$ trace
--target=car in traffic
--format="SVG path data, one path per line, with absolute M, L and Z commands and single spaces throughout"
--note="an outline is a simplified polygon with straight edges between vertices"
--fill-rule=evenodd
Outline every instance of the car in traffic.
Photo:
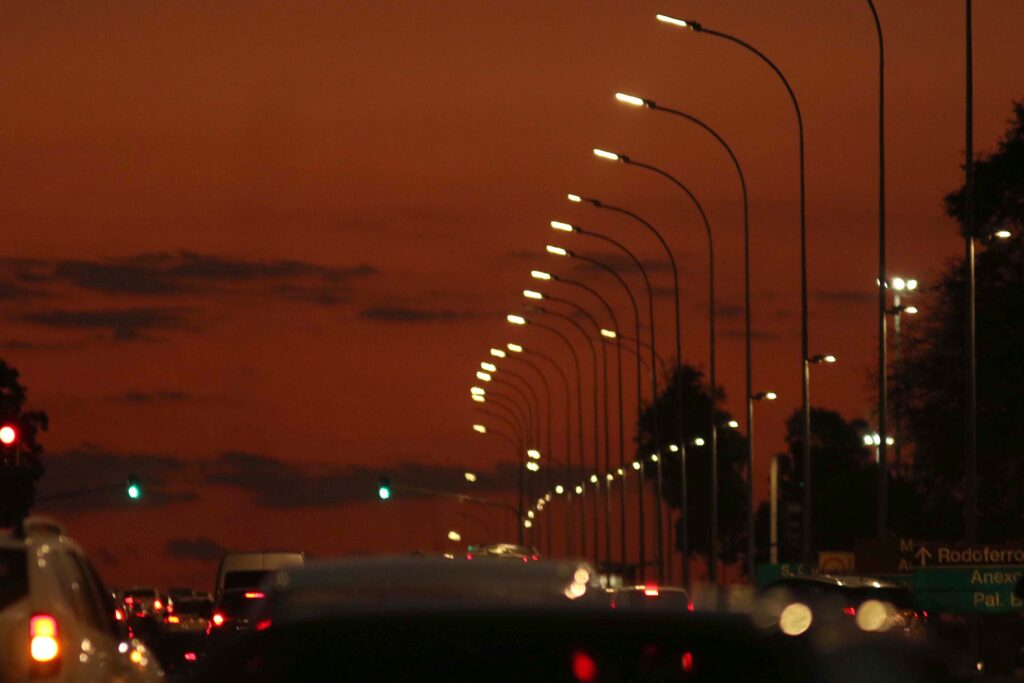
M 60 524 L 43 518 L 29 517 L 11 531 L 0 532 L 0 681 L 45 681 L 86 683 L 116 681 L 143 683 L 162 680 L 162 672 L 151 652 L 144 644 L 129 637 L 124 625 L 115 618 L 116 605 L 84 551 L 65 534 Z
M 877 683 L 882 659 L 870 660 L 870 653 L 858 650 L 855 657 L 865 665 L 852 666 L 842 652 L 818 653 L 812 640 L 787 636 L 777 626 L 761 628 L 743 614 L 693 613 L 674 600 L 674 608 L 655 611 L 627 605 L 612 611 L 593 567 L 573 562 L 460 562 L 431 558 L 370 558 L 317 563 L 279 572 L 264 585 L 267 595 L 256 618 L 260 625 L 228 647 L 211 654 L 197 674 L 197 682 L 241 682 L 360 680 L 476 682 L 566 681 L 843 681 L 847 683 Z M 918 661 L 919 651 L 907 643 L 898 650 L 906 672 Z M 911 677 L 898 680 L 945 681 L 941 675 L 928 678 Z
M 635 585 L 607 588 L 605 590 L 611 608 L 672 609 L 684 609 L 690 612 L 694 611 L 694 605 L 685 589 L 680 587 L 670 586 L 661 586 L 656 583 L 650 582 L 641 585 Z
M 819 626 L 826 625 L 836 630 L 857 630 L 867 632 L 897 634 L 916 639 L 926 638 L 928 613 L 917 605 L 912 593 L 906 585 L 868 576 L 807 575 L 787 577 L 765 586 L 761 591 L 760 602 L 798 602 L 810 608 L 813 621 Z
M 304 553 L 296 551 L 254 551 L 250 552 L 232 552 L 223 556 L 218 567 L 216 586 L 216 592 L 218 599 L 223 591 L 235 589 L 258 589 L 265 577 L 276 570 L 303 565 L 305 561 Z
M 239 588 L 225 590 L 215 602 L 206 630 L 206 649 L 211 652 L 229 647 L 250 631 L 261 628 L 263 624 L 256 620 L 267 594 L 261 589 Z
M 467 548 L 466 560 L 478 559 L 498 559 L 515 560 L 525 562 L 541 560 L 537 548 L 509 543 L 493 543 L 495 544 L 471 545 Z

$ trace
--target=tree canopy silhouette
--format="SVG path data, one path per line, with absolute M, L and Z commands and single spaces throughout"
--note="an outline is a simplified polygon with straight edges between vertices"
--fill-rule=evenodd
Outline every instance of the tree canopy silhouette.
M 647 406 L 640 416 L 638 427 L 638 459 L 646 461 L 653 452 L 661 452 L 663 467 L 663 482 L 661 497 L 671 507 L 680 508 L 680 452 L 670 452 L 668 445 L 678 443 L 678 388 L 682 387 L 686 449 L 686 464 L 689 523 L 688 529 L 691 552 L 707 556 L 710 545 L 710 441 L 711 409 L 710 392 L 701 372 L 684 364 L 669 380 L 654 406 Z M 745 436 L 726 426 L 732 415 L 720 409 L 716 414 L 718 429 L 719 521 L 721 558 L 727 561 L 735 561 L 746 547 Z M 678 551 L 681 526 L 677 522 L 674 548 Z M 703 446 L 696 446 L 691 443 L 699 436 L 708 442 Z M 644 471 L 649 478 L 654 477 L 655 468 L 648 466 Z M 724 395 L 719 387 L 716 400 L 720 406 Z M 655 442 L 655 416 L 657 424 L 660 443 Z
M 1024 500 L 1020 488 L 1024 473 L 1024 303 L 1024 103 L 1016 103 L 1009 129 L 993 153 L 981 156 L 975 166 L 975 236 L 981 244 L 976 257 L 977 409 L 978 420 L 979 536 L 982 541 L 1004 540 L 1009 537 L 1024 537 Z M 894 389 L 905 403 L 906 429 L 914 445 L 914 471 L 924 493 L 928 517 L 943 522 L 931 528 L 932 533 L 957 538 L 963 533 L 964 462 L 966 289 L 964 260 L 953 261 L 928 294 L 926 316 L 907 334 L 903 363 L 895 370 Z M 965 188 L 960 188 L 946 197 L 946 212 L 960 223 L 963 233 L 966 215 Z M 999 228 L 1013 231 L 1011 239 L 994 240 L 987 237 Z
M 28 390 L 19 382 L 19 372 L 0 359 L 0 422 L 16 426 L 18 433 L 17 444 L 0 449 L 0 526 L 17 523 L 27 514 L 35 499 L 36 485 L 44 471 L 41 461 L 42 446 L 38 441 L 39 432 L 48 429 L 48 418 L 44 412 L 23 412 Z

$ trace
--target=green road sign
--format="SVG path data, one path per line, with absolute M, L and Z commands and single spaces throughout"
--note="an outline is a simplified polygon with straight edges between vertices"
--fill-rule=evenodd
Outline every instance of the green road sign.
M 1024 610 L 1024 603 L 1014 595 L 1014 586 L 1024 572 L 1024 565 L 987 566 L 952 568 L 934 568 L 918 569 L 914 571 L 911 586 L 922 608 L 928 610 L 948 612 L 979 612 L 988 613 L 1011 612 Z
M 795 576 L 808 575 L 814 573 L 807 568 L 800 564 L 794 563 L 772 564 L 765 563 L 757 565 L 757 572 L 756 577 L 758 586 L 764 586 L 780 579 Z

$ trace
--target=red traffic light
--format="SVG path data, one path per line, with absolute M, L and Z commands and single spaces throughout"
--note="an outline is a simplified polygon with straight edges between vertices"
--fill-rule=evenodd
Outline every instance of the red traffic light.
M 18 439 L 18 429 L 13 425 L 9 424 L 0 425 L 0 443 L 7 446 L 14 444 Z

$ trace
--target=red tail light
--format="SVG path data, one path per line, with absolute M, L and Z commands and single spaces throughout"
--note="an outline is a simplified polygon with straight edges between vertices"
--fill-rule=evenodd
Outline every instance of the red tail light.
M 255 631 L 262 631 L 266 630 L 271 627 L 272 623 L 271 619 L 267 619 L 261 621 L 256 624 Z
M 40 664 L 49 664 L 59 662 L 60 646 L 58 639 L 58 621 L 50 614 L 35 614 L 30 619 L 30 651 L 32 662 Z
M 467 553 L 466 558 L 468 560 L 472 560 L 473 558 L 473 554 L 471 553 Z
M 219 627 L 223 625 L 225 621 L 224 615 L 220 613 L 214 613 L 211 619 L 211 623 L 215 626 Z
M 248 599 L 265 599 L 265 593 L 258 591 L 245 592 L 244 597 Z
M 193 662 L 197 661 L 198 658 L 196 652 L 187 652 L 183 654 L 186 661 Z
M 656 597 L 660 595 L 660 593 L 658 585 L 653 583 L 649 583 L 645 585 L 644 592 L 645 596 Z
M 693 671 L 694 661 L 692 652 L 687 651 L 682 654 L 681 660 L 681 668 L 685 673 L 689 673 Z
M 849 616 L 855 616 L 856 614 L 856 609 L 851 606 L 847 606 L 843 608 L 843 613 Z
M 114 616 L 116 621 L 125 621 L 125 615 L 123 611 L 119 608 L 115 608 Z
M 166 618 L 166 622 L 172 624 L 178 624 L 180 623 L 180 619 L 178 616 L 174 615 L 170 615 Z
M 531 556 L 531 559 L 534 561 L 539 561 L 539 556 L 535 554 Z
M 158 599 L 154 601 L 153 606 L 154 610 L 159 611 L 163 609 L 163 605 L 161 601 Z
M 695 607 L 693 602 L 689 601 L 687 604 L 687 610 L 691 612 L 695 612 Z

